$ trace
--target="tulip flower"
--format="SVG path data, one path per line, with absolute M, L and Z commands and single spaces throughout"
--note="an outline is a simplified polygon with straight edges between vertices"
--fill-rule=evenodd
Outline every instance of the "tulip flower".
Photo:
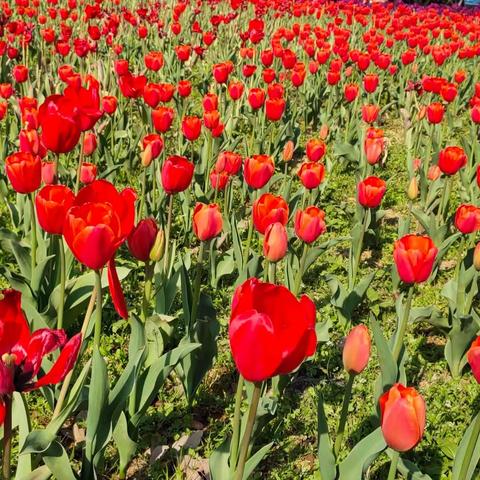
M 275 263 L 285 257 L 288 249 L 288 236 L 284 225 L 278 221 L 273 223 L 269 224 L 265 232 L 263 247 L 263 254 L 269 262 Z M 271 278 L 270 281 L 275 280 Z
M 456 227 L 459 231 L 465 235 L 480 230 L 480 208 L 473 205 L 461 204 L 463 205 L 459 206 L 456 212 L 454 222 Z
M 438 102 L 434 102 L 427 106 L 426 114 L 427 112 L 427 117 L 428 121 L 432 124 L 438 124 L 442 122 L 445 113 L 445 109 L 443 105 Z
M 192 181 L 194 170 L 194 165 L 186 157 L 178 156 L 170 156 L 164 162 L 161 173 L 162 186 L 166 193 L 170 195 L 181 192 L 187 189 Z
M 47 161 L 42 161 L 41 164 L 41 178 L 43 183 L 47 185 L 54 184 L 56 181 L 56 164 L 55 162 Z
M 278 222 L 285 226 L 287 224 L 289 213 L 289 209 L 285 200 L 280 196 L 276 196 L 269 193 L 265 193 L 258 198 L 254 203 L 252 208 L 253 222 L 256 229 L 259 233 L 264 234 L 268 226 L 273 223 Z
M 322 159 L 326 152 L 326 146 L 323 140 L 314 138 L 308 141 L 306 145 L 306 154 L 310 162 L 317 162 Z
M 412 449 L 421 441 L 424 431 L 426 414 L 425 402 L 422 396 L 412 387 L 406 387 L 399 383 L 397 383 L 381 396 L 379 400 L 381 415 L 381 427 L 384 438 L 389 447 L 398 452 L 404 452 Z
M 396 267 L 401 280 L 408 284 L 421 283 L 427 280 L 431 273 L 438 251 L 430 237 L 417 235 L 407 235 L 395 242 L 393 255 Z
M 174 112 L 173 108 L 161 106 L 151 112 L 151 117 L 153 125 L 156 131 L 160 133 L 164 133 L 168 131 L 171 127 L 174 117 Z
M 97 175 L 97 167 L 95 164 L 88 162 L 83 162 L 80 166 L 80 174 L 79 179 L 82 184 L 86 185 L 91 183 L 96 179 Z
M 49 385 L 60 384 L 76 363 L 82 340 L 80 333 L 68 340 L 64 330 L 41 329 L 31 333 L 28 323 L 21 308 L 21 293 L 15 290 L 2 290 L 0 299 L 0 329 L 2 333 L 0 341 L 0 424 L 4 424 L 3 443 L 4 447 L 3 462 L 3 471 L 10 473 L 10 457 L 12 410 L 12 392 L 28 392 Z M 56 350 L 61 350 L 58 357 L 46 374 L 39 375 L 44 357 Z
M 365 208 L 375 208 L 379 206 L 381 202 L 386 191 L 386 182 L 383 180 L 375 176 L 370 176 L 360 182 L 357 186 L 357 194 L 359 203 Z
M 200 118 L 192 116 L 182 118 L 182 124 L 181 126 L 183 135 L 190 141 L 194 141 L 200 136 L 202 123 Z
M 368 128 L 364 141 L 364 151 L 366 156 L 367 162 L 371 165 L 375 165 L 379 161 L 384 149 L 385 145 L 385 141 L 382 130 L 373 128 Z
M 96 135 L 92 132 L 87 132 L 84 137 L 83 146 L 83 153 L 85 157 L 91 156 L 95 151 L 97 147 L 97 139 Z
M 297 237 L 307 244 L 313 243 L 321 235 L 326 232 L 325 215 L 324 211 L 315 206 L 310 206 L 303 210 L 299 210 L 296 212 L 294 226 Z
M 306 162 L 302 164 L 302 165 L 298 173 L 298 175 L 304 187 L 309 190 L 312 190 L 316 188 L 323 182 L 325 175 L 325 167 L 322 163 L 314 162 Z
M 5 160 L 5 167 L 7 176 L 14 190 L 19 193 L 25 194 L 32 193 L 40 187 L 41 181 L 42 169 L 40 157 L 26 152 L 20 152 L 8 156 Z
M 259 189 L 265 186 L 271 178 L 274 172 L 274 162 L 272 157 L 267 155 L 253 155 L 245 160 L 244 167 L 244 177 L 247 184 L 254 189 Z
M 268 98 L 265 103 L 265 110 L 267 119 L 274 122 L 280 120 L 284 112 L 286 104 L 285 100 L 281 98 L 277 99 Z
M 147 218 L 140 221 L 131 231 L 127 238 L 127 245 L 132 256 L 141 261 L 146 262 L 149 260 L 150 252 L 155 242 L 157 234 L 159 230 L 158 226 L 153 218 Z
M 194 209 L 193 216 L 193 229 L 196 236 L 203 242 L 208 241 L 219 235 L 223 227 L 223 222 L 219 207 L 217 204 L 212 204 L 208 205 L 201 203 L 197 203 Z
M 242 166 L 242 156 L 234 152 L 228 151 L 222 151 L 218 156 L 217 160 L 215 164 L 215 171 L 218 173 L 224 171 L 230 175 L 236 175 L 240 170 Z
M 374 123 L 377 119 L 379 114 L 380 109 L 378 105 L 374 105 L 368 104 L 370 105 L 363 105 L 362 108 L 362 117 L 363 121 L 370 124 Z
M 467 164 L 467 157 L 462 147 L 454 146 L 450 146 L 445 148 L 439 152 L 438 166 L 442 172 L 446 175 L 453 175 L 456 173 Z
M 42 229 L 48 233 L 53 234 L 62 235 L 67 212 L 72 205 L 75 197 L 73 193 L 67 186 L 61 185 L 47 185 L 39 191 L 35 198 L 35 203 L 38 222 Z

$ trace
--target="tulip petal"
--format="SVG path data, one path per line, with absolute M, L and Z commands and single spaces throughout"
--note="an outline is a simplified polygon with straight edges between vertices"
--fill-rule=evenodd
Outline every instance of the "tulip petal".
M 70 339 L 63 348 L 57 360 L 48 373 L 41 378 L 28 389 L 31 390 L 47 385 L 60 383 L 72 369 L 76 362 L 82 341 L 81 332 Z
M 0 397 L 0 426 L 3 425 L 5 417 L 5 412 L 6 414 L 5 407 L 5 406 L 3 401 Z
M 128 317 L 128 311 L 125 299 L 118 276 L 115 266 L 114 257 L 112 257 L 108 263 L 108 278 L 109 288 L 113 303 L 116 311 L 122 318 L 127 319 Z
M 232 353 L 236 366 L 240 373 L 247 381 L 256 382 L 262 381 L 275 375 L 281 362 L 282 353 L 276 346 L 275 336 L 272 322 L 268 315 L 260 313 L 255 310 L 250 310 L 232 318 L 229 327 L 229 336 Z

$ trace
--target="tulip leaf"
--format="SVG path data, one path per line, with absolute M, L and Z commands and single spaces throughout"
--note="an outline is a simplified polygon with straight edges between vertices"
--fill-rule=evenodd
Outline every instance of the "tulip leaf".
M 209 472 L 212 480 L 223 480 L 229 478 L 229 458 L 230 446 L 231 438 L 225 441 L 215 450 L 214 450 L 209 459 Z
M 333 452 L 329 433 L 328 429 L 328 425 L 324 409 L 324 403 L 322 394 L 319 392 L 318 401 L 318 455 L 319 469 L 322 480 L 335 480 L 336 476 L 336 461 Z
M 398 368 L 387 341 L 384 336 L 381 328 L 377 320 L 372 315 L 370 319 L 371 326 L 379 360 L 380 370 L 381 368 L 382 390 L 385 391 L 390 386 L 394 384 L 397 380 L 398 374 Z
M 82 479 L 86 480 L 95 477 L 95 464 L 101 452 L 109 439 L 111 426 L 108 402 L 109 384 L 108 380 L 107 367 L 104 359 L 100 353 L 98 348 L 94 347 L 92 362 L 92 373 L 89 388 L 88 407 L 86 423 L 86 433 L 84 459 L 82 466 Z
M 141 421 L 144 413 L 150 405 L 162 384 L 179 361 L 191 352 L 200 347 L 200 344 L 195 343 L 193 344 L 181 344 L 176 348 L 168 352 L 155 362 L 148 368 L 142 372 L 137 381 L 137 387 L 139 391 L 139 402 L 135 414 L 130 420 L 135 427 Z
M 379 427 L 360 441 L 351 451 L 344 461 L 339 465 L 339 480 L 363 480 L 363 474 L 368 467 L 387 446 L 386 444 L 380 427 Z
M 238 231 L 238 223 L 234 216 L 232 216 L 231 225 L 231 229 L 233 249 L 234 257 L 236 265 L 237 270 L 239 273 L 243 271 L 243 252 L 242 243 L 240 235 Z
M 137 443 L 131 439 L 128 430 L 128 426 L 127 419 L 124 412 L 122 411 L 116 422 L 113 432 L 113 437 L 119 453 L 119 472 L 125 472 L 129 463 L 134 456 L 137 448 Z
M 46 465 L 42 465 L 31 472 L 23 476 L 19 476 L 17 472 L 17 474 L 15 478 L 18 480 L 47 480 L 51 478 L 52 474 L 50 470 Z
M 13 397 L 13 405 L 12 420 L 13 428 L 18 427 L 18 438 L 19 448 L 22 449 L 27 439 L 30 432 L 30 423 L 28 409 L 24 397 L 18 392 L 14 392 Z M 31 455 L 26 455 L 22 457 L 22 461 L 18 462 L 16 473 L 16 477 L 19 478 L 26 475 L 32 471 L 32 460 Z
M 480 411 L 474 417 L 467 428 L 459 444 L 456 452 L 452 470 L 452 480 L 470 480 L 472 479 L 479 461 L 480 461 L 480 438 L 479 434 L 480 418 Z M 464 467 L 465 462 L 469 463 Z
M 272 442 L 261 448 L 247 460 L 244 471 L 243 480 L 248 480 L 253 472 L 254 470 L 270 450 L 274 443 Z
M 72 470 L 69 459 L 62 445 L 55 440 L 46 451 L 42 455 L 43 460 L 55 478 L 65 480 L 76 480 L 77 478 Z
M 412 322 L 425 322 L 431 325 L 439 328 L 448 329 L 449 325 L 448 321 L 444 314 L 435 306 L 432 305 L 427 307 L 416 307 L 411 309 L 410 318 Z

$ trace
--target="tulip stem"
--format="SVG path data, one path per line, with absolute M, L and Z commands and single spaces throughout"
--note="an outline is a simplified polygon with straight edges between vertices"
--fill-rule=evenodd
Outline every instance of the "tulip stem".
M 244 473 L 250 441 L 256 417 L 257 410 L 261 394 L 262 386 L 262 382 L 255 382 L 254 387 L 246 427 L 241 444 L 238 465 L 235 476 L 235 480 L 243 480 Z
M 196 274 L 194 282 L 192 302 L 192 308 L 189 325 L 188 333 L 190 333 L 191 328 L 195 325 L 197 317 L 198 309 L 200 300 L 201 280 L 203 268 L 203 261 L 205 245 L 205 242 L 201 241 L 199 249 L 196 270 Z
M 240 432 L 241 407 L 242 403 L 244 384 L 244 380 L 243 376 L 239 374 L 239 376 L 235 398 L 235 407 L 233 421 L 233 429 L 230 452 L 229 462 L 230 474 L 230 478 L 233 478 L 235 470 L 238 457 L 238 452 Z
M 247 240 L 245 249 L 243 253 L 243 268 L 246 269 L 249 258 L 250 253 L 250 249 L 253 233 L 253 206 L 255 199 L 255 194 L 252 199 L 252 211 L 250 217 L 248 232 L 247 236 Z
M 390 467 L 387 480 L 394 480 L 396 477 L 397 467 L 399 459 L 400 454 L 398 451 L 394 451 L 391 460 Z M 459 478 L 463 478 L 465 477 L 461 477 Z
M 154 270 L 155 264 L 147 260 L 145 264 L 145 277 L 144 292 L 142 304 L 142 313 L 144 321 L 148 318 L 150 302 L 151 298 L 152 286 L 152 281 Z
M 352 389 L 355 377 L 356 374 L 350 373 L 345 389 L 343 401 L 339 423 L 337 431 L 337 434 L 334 446 L 334 453 L 336 458 L 337 458 L 341 448 L 345 429 L 346 422 L 348 414 L 348 408 L 351 397 Z
M 80 151 L 79 162 L 78 162 L 76 179 L 75 188 L 75 194 L 76 196 L 78 192 L 80 187 L 80 180 L 81 168 L 83 163 L 84 155 L 84 144 L 85 132 L 81 132 L 80 143 Z
M 403 339 L 407 328 L 411 307 L 414 290 L 414 286 L 410 286 L 408 291 L 407 298 L 402 316 L 399 323 L 392 353 L 394 361 L 397 363 L 399 358 L 403 343 Z
M 269 262 L 268 269 L 268 280 L 270 283 L 275 284 L 276 280 L 276 263 L 274 262 Z
M 302 256 L 301 257 L 300 262 L 299 269 L 296 276 L 295 281 L 293 293 L 296 295 L 298 295 L 300 288 L 305 266 L 308 250 L 308 244 L 304 243 Z
M 5 415 L 3 427 L 3 453 L 2 464 L 3 480 L 10 480 L 11 476 L 11 448 L 12 426 L 12 399 L 11 395 L 6 395 L 3 400 L 4 402 Z
M 66 274 L 65 259 L 65 254 L 62 235 L 58 235 L 58 242 L 60 262 L 60 299 L 57 314 L 57 329 L 62 329 L 63 327 L 64 310 L 65 296 Z
M 95 277 L 96 283 L 95 281 L 96 299 L 96 315 L 94 335 L 94 346 L 99 348 L 100 344 L 102 325 L 102 292 L 101 271 L 96 269 L 95 273 Z
M 36 223 L 35 210 L 34 193 L 31 193 L 29 199 L 30 197 L 31 209 L 31 275 L 33 279 L 33 273 L 36 266 L 37 248 L 37 234 Z
M 52 421 L 57 418 L 61 411 L 66 397 L 66 395 L 69 390 L 70 385 L 73 374 L 73 368 L 65 378 L 60 392 L 59 397 L 52 416 Z M 96 286 L 92 291 L 92 292 L 88 306 L 84 318 L 81 329 L 82 341 L 85 337 L 86 331 L 92 315 L 96 300 Z
M 172 222 L 173 202 L 173 195 L 169 195 L 169 199 L 167 217 L 167 222 L 165 236 L 165 244 L 164 267 L 164 274 L 167 275 L 170 261 L 170 244 L 171 226 Z
M 467 473 L 471 466 L 472 456 L 474 452 L 478 439 L 480 432 L 480 414 L 478 414 L 475 419 L 472 431 L 467 445 L 463 462 L 461 467 L 460 474 L 458 478 L 463 479 L 468 478 Z

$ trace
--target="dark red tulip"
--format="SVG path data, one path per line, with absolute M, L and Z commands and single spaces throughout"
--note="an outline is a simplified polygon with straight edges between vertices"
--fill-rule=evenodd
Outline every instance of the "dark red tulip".
M 127 245 L 132 256 L 141 261 L 146 262 L 149 260 L 150 253 L 155 242 L 157 234 L 159 229 L 154 219 L 152 218 L 146 218 L 148 219 L 143 219 L 136 225 L 127 238 Z

